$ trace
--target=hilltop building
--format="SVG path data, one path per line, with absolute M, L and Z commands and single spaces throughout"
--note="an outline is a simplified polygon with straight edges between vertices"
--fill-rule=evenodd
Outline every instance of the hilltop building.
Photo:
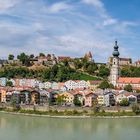
M 121 66 L 132 65 L 132 59 L 130 58 L 119 58 L 119 66 Z M 109 57 L 108 61 L 108 65 L 111 66 L 113 63 L 113 57 Z
M 93 57 L 91 52 L 89 50 L 89 52 L 85 54 L 84 58 L 88 59 L 86 60 L 90 62 L 93 61 Z

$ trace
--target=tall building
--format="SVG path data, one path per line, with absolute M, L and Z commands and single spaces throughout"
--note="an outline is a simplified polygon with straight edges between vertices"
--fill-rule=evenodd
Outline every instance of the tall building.
M 119 48 L 117 44 L 117 41 L 115 41 L 114 52 L 113 50 L 112 56 L 113 54 L 112 64 L 110 76 L 110 81 L 115 87 L 117 84 L 117 83 L 119 76 L 119 58 L 120 52 L 119 54 L 118 48 Z
M 121 66 L 119 62 L 121 62 L 118 60 L 120 60 L 119 56 L 120 54 L 118 50 L 119 46 L 118 48 L 117 41 L 115 41 L 114 51 L 113 52 L 112 63 L 111 67 L 110 80 L 109 78 L 111 84 L 112 83 L 116 88 L 120 89 L 124 89 L 125 86 L 129 84 L 132 86 L 133 90 L 140 90 L 140 77 L 121 77 L 119 74 L 120 68 Z

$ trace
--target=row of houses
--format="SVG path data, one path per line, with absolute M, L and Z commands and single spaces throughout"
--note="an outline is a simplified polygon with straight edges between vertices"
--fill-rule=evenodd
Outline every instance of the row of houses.
M 138 93 L 130 93 L 125 91 L 121 92 L 115 91 L 104 91 L 100 90 L 95 92 L 85 89 L 87 90 L 79 90 L 67 91 L 62 93 L 56 96 L 61 96 L 65 97 L 64 99 L 66 104 L 68 104 L 69 106 L 69 104 L 73 105 L 74 103 L 74 99 L 76 95 L 79 99 L 79 102 L 80 100 L 82 106 L 86 106 L 91 107 L 95 105 L 104 106 L 114 106 L 120 104 L 123 99 L 127 99 L 130 105 L 131 104 L 136 103 L 140 103 L 140 94 Z
M 51 89 L 64 91 L 68 90 L 81 89 L 89 89 L 89 88 L 93 90 L 97 88 L 101 82 L 102 81 L 93 81 L 77 80 L 71 80 L 64 82 L 42 82 L 38 80 L 34 79 L 14 79 L 0 78 L 0 86 L 1 86 L 5 87 L 7 82 L 7 81 L 11 81 L 13 86 L 16 87 L 27 87 L 32 88 L 47 89 Z
M 120 104 L 123 99 L 127 99 L 130 105 L 131 104 L 136 103 L 140 103 L 140 93 L 132 93 L 124 91 L 112 91 L 108 90 L 104 91 L 101 90 L 93 91 L 89 89 L 78 89 L 66 91 L 54 90 L 50 89 L 46 90 L 41 89 L 43 90 L 33 88 L 29 88 L 13 87 L 7 88 L 9 87 L 0 87 L 0 102 L 5 103 L 11 103 L 12 101 L 16 101 L 16 103 L 21 104 L 47 104 L 51 102 L 52 104 L 56 104 L 59 97 L 64 97 L 62 98 L 61 99 L 61 105 L 71 106 L 75 105 L 75 102 L 74 101 L 76 97 L 81 104 L 81 106 L 86 107 L 91 107 L 95 105 L 104 106 L 114 106 Z

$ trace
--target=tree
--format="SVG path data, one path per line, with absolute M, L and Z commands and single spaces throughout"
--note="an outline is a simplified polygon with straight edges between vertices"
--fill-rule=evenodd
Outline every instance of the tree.
M 24 53 L 21 53 L 21 54 L 16 57 L 22 62 L 23 66 L 24 65 L 28 66 L 30 63 L 29 56 Z
M 10 54 L 9 53 L 8 60 L 14 60 L 14 55 Z
M 59 94 L 56 100 L 56 104 L 58 105 L 62 105 L 65 101 L 64 98 L 65 100 L 65 96 L 63 94 L 62 96 L 60 95 Z
M 74 97 L 74 101 L 73 101 L 75 106 L 81 106 L 81 102 L 78 97 L 78 95 L 75 95 Z
M 43 53 L 39 53 L 40 58 L 41 57 L 45 57 L 45 54 Z
M 13 85 L 12 81 L 7 80 L 9 81 L 6 82 L 6 86 L 8 86 L 12 87 Z
M 131 85 L 129 84 L 125 86 L 124 89 L 125 90 L 129 92 L 132 92 L 133 90 Z
M 102 81 L 100 85 L 97 87 L 104 90 L 111 87 L 110 86 L 110 85 L 107 80 L 103 80 L 105 81 Z
M 137 104 L 133 104 L 132 109 L 132 110 L 135 114 L 139 114 L 140 113 L 140 109 L 138 105 Z
M 87 67 L 87 71 L 89 74 L 93 74 L 98 68 L 96 64 L 92 63 L 88 65 L 90 66 Z
M 34 57 L 34 54 L 32 54 L 28 57 L 31 59 L 35 58 Z
M 120 103 L 121 106 L 128 106 L 129 104 L 129 102 L 127 98 L 123 99 L 122 99 Z
M 114 89 L 115 88 L 113 84 L 110 83 L 109 87 L 110 89 Z
M 97 74 L 101 77 L 105 78 L 109 76 L 110 72 L 109 68 L 104 67 L 106 66 L 101 66 L 99 69 L 99 74 Z

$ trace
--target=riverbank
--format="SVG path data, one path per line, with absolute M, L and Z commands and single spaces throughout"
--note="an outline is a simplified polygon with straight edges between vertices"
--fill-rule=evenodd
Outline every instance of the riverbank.
M 120 112 L 102 112 L 94 113 L 94 112 L 89 114 L 89 113 L 85 111 L 83 112 L 79 112 L 75 110 L 73 111 L 69 111 L 59 112 L 55 110 L 56 111 L 49 110 L 51 111 L 43 112 L 39 111 L 23 110 L 13 110 L 1 109 L 0 112 L 2 113 L 16 115 L 30 116 L 37 117 L 55 118 L 70 119 L 78 119 L 95 118 L 103 118 L 107 119 L 114 118 L 140 118 L 140 115 L 137 115 L 133 112 L 124 112 L 126 111 Z

